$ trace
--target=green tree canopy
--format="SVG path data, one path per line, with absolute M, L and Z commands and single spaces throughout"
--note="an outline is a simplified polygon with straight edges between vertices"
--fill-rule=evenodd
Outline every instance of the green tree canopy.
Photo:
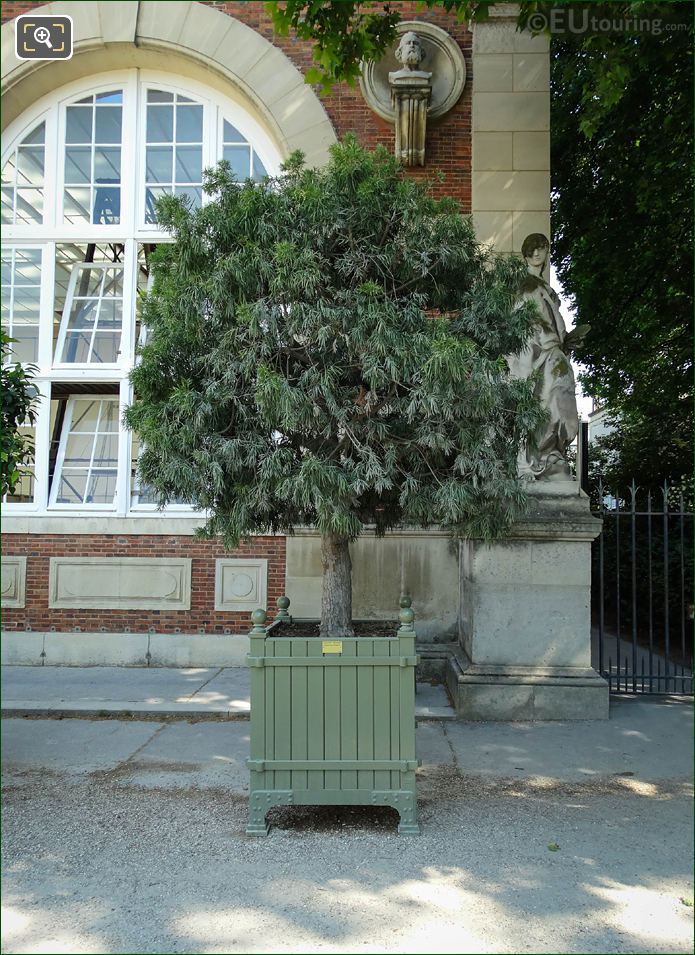
M 291 532 L 298 525 L 315 525 L 323 536 L 324 570 L 323 628 L 332 635 L 350 632 L 349 542 L 372 524 L 378 534 L 400 523 L 445 525 L 456 533 L 488 538 L 504 531 L 523 508 L 524 492 L 516 471 L 517 448 L 542 417 L 528 382 L 510 380 L 504 356 L 522 348 L 537 314 L 532 306 L 518 306 L 518 289 L 526 269 L 514 258 L 494 259 L 475 243 L 472 225 L 451 200 L 433 200 L 426 187 L 404 177 L 396 161 L 382 148 L 370 154 L 350 139 L 332 148 L 331 162 L 320 170 L 306 169 L 295 155 L 280 178 L 237 184 L 225 162 L 205 177 L 211 201 L 195 213 L 174 197 L 160 200 L 159 217 L 176 241 L 158 248 L 153 291 L 144 305 L 148 339 L 132 376 L 136 398 L 126 417 L 143 441 L 140 474 L 164 502 L 183 496 L 208 513 L 207 531 L 232 545 L 251 532 Z
M 596 462 L 616 491 L 626 488 L 633 477 L 642 485 L 651 486 L 689 474 L 692 466 L 692 172 L 692 102 L 693 68 L 691 29 L 625 33 L 596 38 L 594 44 L 570 35 L 552 40 L 551 106 L 554 260 L 564 289 L 574 301 L 578 322 L 592 326 L 577 359 L 585 366 L 582 381 L 587 392 L 618 415 L 618 429 L 604 441 L 603 452 Z M 619 88 L 587 105 L 586 86 L 606 65 L 609 48 L 613 72 L 623 78 Z M 692 24 L 691 4 L 639 4 L 642 14 Z

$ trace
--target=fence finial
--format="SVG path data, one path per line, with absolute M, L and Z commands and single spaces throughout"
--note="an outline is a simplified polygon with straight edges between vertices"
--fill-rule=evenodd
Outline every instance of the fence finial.
M 285 594 L 277 599 L 277 612 L 275 616 L 275 622 L 280 621 L 290 623 L 292 618 L 288 611 L 290 604 L 290 600 Z
M 412 599 L 407 593 L 401 596 L 399 603 L 400 607 L 399 618 L 401 624 L 398 632 L 405 633 L 413 632 L 415 615 L 412 609 Z
M 267 614 L 265 610 L 259 608 L 252 612 L 251 617 L 253 625 L 251 632 L 251 635 L 265 635 L 265 624 L 267 620 Z

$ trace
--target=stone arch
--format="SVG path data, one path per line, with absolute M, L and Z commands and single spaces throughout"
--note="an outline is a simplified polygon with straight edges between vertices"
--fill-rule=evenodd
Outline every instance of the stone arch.
M 287 56 L 259 33 L 225 13 L 193 0 L 158 2 L 154 0 L 122 0 L 118 3 L 102 0 L 88 4 L 65 0 L 34 8 L 38 15 L 71 15 L 74 27 L 74 54 L 71 60 L 50 63 L 19 60 L 15 54 L 14 21 L 2 25 L 2 65 L 3 129 L 41 97 L 64 84 L 92 74 L 127 67 L 163 69 L 203 82 L 236 100 L 262 121 L 284 158 L 297 148 L 304 151 L 308 165 L 322 165 L 327 159 L 329 146 L 336 141 L 335 131 L 319 99 Z

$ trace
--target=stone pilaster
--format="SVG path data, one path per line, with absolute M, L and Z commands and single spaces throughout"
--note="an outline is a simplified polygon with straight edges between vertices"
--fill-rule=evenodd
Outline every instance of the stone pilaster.
M 517 6 L 506 4 L 492 8 L 490 20 L 474 24 L 473 48 L 472 159 L 472 212 L 478 239 L 485 244 L 492 244 L 497 252 L 519 252 L 524 238 L 534 232 L 550 236 L 550 142 L 549 43 L 547 37 L 516 30 Z

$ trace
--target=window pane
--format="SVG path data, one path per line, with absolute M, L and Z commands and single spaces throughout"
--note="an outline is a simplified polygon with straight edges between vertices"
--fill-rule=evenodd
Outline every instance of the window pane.
M 31 326 L 26 328 L 18 327 L 13 328 L 13 338 L 17 339 L 12 344 L 11 352 L 15 361 L 26 363 L 31 363 L 36 361 L 38 353 L 38 327 Z
M 227 121 L 225 119 L 223 126 L 223 139 L 225 144 L 232 143 L 246 143 L 247 139 L 241 134 L 237 128 Z
M 23 139 L 23 144 L 44 144 L 45 140 L 45 123 L 43 122 L 38 126 Z
M 40 314 L 40 250 L 16 248 L 3 250 L 2 287 L 2 321 L 8 335 L 16 340 L 10 346 L 11 361 L 35 362 L 38 355 L 38 337 Z
M 121 195 L 119 186 L 111 185 L 109 186 L 98 186 L 94 191 L 94 206 L 92 220 L 94 224 L 112 225 L 120 223 L 120 199 Z
M 121 334 L 107 334 L 95 333 L 90 361 L 94 364 L 105 363 L 113 363 L 118 362 Z
M 268 174 L 264 165 L 254 150 L 253 159 L 253 180 L 260 181 L 268 175 Z
M 91 102 L 88 107 L 78 106 L 69 106 L 66 110 L 66 143 L 91 143 L 92 139 L 93 113 Z
M 41 123 L 25 137 L 8 159 L 2 171 L 2 222 L 6 224 L 19 223 L 41 223 L 43 219 L 44 148 L 42 144 L 45 134 L 45 123 Z
M 86 298 L 91 298 L 99 295 L 104 281 L 104 272 L 102 268 L 90 267 L 88 264 L 78 263 L 74 267 L 79 269 L 79 277 L 75 289 L 75 300 L 83 300 Z
M 16 324 L 38 324 L 39 320 L 40 289 L 36 287 L 31 287 L 15 286 L 14 293 L 14 301 L 13 322 Z
M 95 471 L 92 475 L 88 487 L 85 503 L 102 504 L 108 504 L 113 503 L 115 495 L 117 474 L 116 470 L 102 471 Z
M 177 115 L 176 138 L 177 142 L 188 143 L 201 143 L 203 138 L 202 133 L 203 111 L 203 107 L 199 105 L 185 106 L 177 106 Z
M 119 429 L 119 415 L 118 402 L 115 398 L 111 400 L 106 400 L 102 402 L 102 412 L 99 423 L 99 431 L 102 433 L 109 432 L 113 432 L 117 433 Z
M 94 432 L 96 429 L 99 411 L 100 402 L 92 399 L 76 399 L 74 402 L 71 431 Z
M 3 224 L 10 224 L 13 222 L 14 214 L 14 188 L 5 186 L 2 186 L 2 207 L 1 220 Z
M 88 362 L 92 335 L 91 328 L 87 331 L 70 331 L 66 333 L 65 344 L 62 361 L 66 363 L 76 363 L 83 364 Z
M 99 315 L 99 331 L 110 331 L 119 330 L 121 325 L 122 317 L 122 302 L 118 300 L 103 298 L 101 304 Z
M 85 491 L 87 483 L 88 474 L 88 470 L 77 471 L 63 468 L 61 475 L 56 500 L 57 503 L 82 503 L 85 498 Z
M 119 107 L 97 107 L 96 112 L 96 127 L 95 140 L 98 144 L 121 143 L 122 133 L 122 109 Z
M 118 455 L 118 434 L 99 434 L 97 437 L 94 452 L 94 460 L 93 462 L 95 467 L 106 467 L 113 466 L 117 463 Z
M 223 158 L 229 162 L 233 171 L 239 180 L 244 180 L 250 176 L 250 146 L 238 145 L 240 146 L 224 146 L 223 153 Z
M 147 103 L 173 103 L 174 97 L 172 93 L 156 90 L 148 90 L 147 95 Z
M 176 150 L 176 182 L 181 184 L 190 183 L 200 183 L 202 178 L 202 148 L 198 146 L 179 146 Z
M 41 223 L 43 216 L 43 191 L 38 189 L 17 189 L 16 223 Z
M 155 206 L 155 201 L 163 195 L 171 193 L 171 188 L 166 188 L 159 186 L 146 188 L 146 207 L 145 222 L 149 224 L 157 222 Z
M 188 186 L 177 186 L 175 190 L 175 195 L 180 196 L 186 196 L 190 201 L 192 209 L 200 208 L 202 204 L 202 189 Z
M 67 441 L 64 462 L 65 466 L 82 467 L 88 467 L 91 459 L 93 447 L 93 437 L 89 434 L 71 434 Z
M 64 219 L 67 223 L 76 224 L 82 221 L 90 222 L 91 191 L 89 187 L 72 187 L 65 190 L 64 197 Z
M 97 317 L 98 304 L 98 300 L 83 299 L 74 301 L 70 312 L 69 325 L 69 330 L 83 330 L 92 328 Z
M 16 154 L 13 154 L 4 165 L 2 172 L 2 180 L 3 184 L 9 184 L 14 185 L 16 178 Z
M 96 99 L 97 105 L 106 103 L 111 104 L 121 104 L 123 100 L 122 90 L 116 90 L 97 94 Z
M 120 183 L 120 168 L 121 152 L 120 148 L 108 147 L 97 147 L 95 150 L 94 161 L 95 181 L 98 183 Z
M 14 266 L 15 270 L 15 283 L 25 285 L 34 285 L 38 286 L 40 283 L 40 273 L 41 253 L 41 249 L 16 249 Z M 3 259 L 4 264 L 10 260 Z
M 84 183 L 89 183 L 91 180 L 91 147 L 67 147 L 65 157 L 65 181 L 66 185 L 76 185 Z
M 43 183 L 44 167 L 44 149 L 41 145 L 31 147 L 21 147 L 18 149 L 17 164 L 17 184 L 20 186 L 39 186 Z
M 148 106 L 147 113 L 147 143 L 169 143 L 173 141 L 173 106 L 159 105 Z
M 169 184 L 173 182 L 172 173 L 173 150 L 171 146 L 148 146 L 146 150 L 146 182 L 151 183 L 165 183 Z

